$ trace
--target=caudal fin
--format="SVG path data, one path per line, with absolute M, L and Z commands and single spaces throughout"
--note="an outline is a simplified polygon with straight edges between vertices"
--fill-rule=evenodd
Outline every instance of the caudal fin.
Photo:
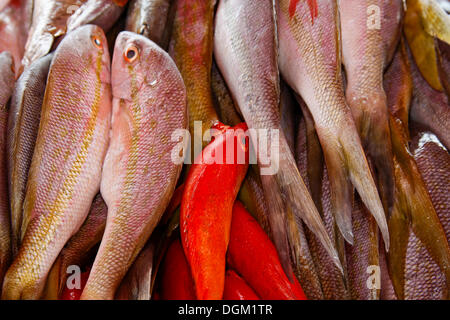
M 342 271 L 342 267 L 336 250 L 326 231 L 323 222 L 305 185 L 296 166 L 294 158 L 281 132 L 280 134 L 279 165 L 277 172 L 272 175 L 261 175 L 261 180 L 265 194 L 269 209 L 269 220 L 271 227 L 274 242 L 278 250 L 283 267 L 288 275 L 292 273 L 290 254 L 292 254 L 295 267 L 300 260 L 299 252 L 301 252 L 300 243 L 292 230 L 299 230 L 298 219 L 293 219 L 290 214 L 294 217 L 302 219 L 308 227 L 319 239 L 338 268 Z
M 306 135 L 307 170 L 308 184 L 311 191 L 311 195 L 318 210 L 322 213 L 322 188 L 323 168 L 324 164 L 323 159 L 323 154 L 318 136 L 314 126 L 314 121 L 311 114 L 302 98 L 296 94 L 296 98 L 301 109 L 305 123 Z
M 381 201 L 366 158 L 359 139 L 357 132 L 348 126 L 344 126 L 341 133 L 337 135 L 333 133 L 322 132 L 322 137 L 321 142 L 323 149 L 331 186 L 331 199 L 336 218 L 336 222 L 344 237 L 351 244 L 353 239 L 351 215 L 352 209 L 352 192 L 351 183 L 356 188 L 361 199 L 373 216 L 377 223 L 382 233 L 387 251 L 389 247 L 389 234 L 384 209 Z

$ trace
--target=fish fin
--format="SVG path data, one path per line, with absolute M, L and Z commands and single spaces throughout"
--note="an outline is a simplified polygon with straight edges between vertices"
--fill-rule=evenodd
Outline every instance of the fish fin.
M 62 258 L 60 254 L 57 259 L 54 263 L 48 275 L 42 297 L 41 298 L 45 300 L 58 300 L 60 295 L 64 288 L 65 284 L 60 281 L 62 279 L 61 274 L 61 270 Z
M 336 140 L 332 139 L 328 139 L 322 142 L 323 149 L 330 185 L 331 208 L 334 215 L 336 224 L 345 240 L 349 243 L 353 245 L 352 218 L 352 195 L 353 189 L 345 167 L 347 167 L 340 143 Z
M 446 94 L 448 99 L 450 100 L 450 76 L 447 70 L 448 70 L 450 62 L 450 44 L 439 40 L 440 39 L 436 38 L 434 40 L 437 62 L 438 70 L 438 74 L 443 88 Z
M 322 214 L 323 211 L 321 198 L 322 194 L 322 189 L 323 167 L 324 163 L 322 150 L 318 136 L 314 126 L 314 121 L 310 112 L 303 100 L 297 94 L 296 96 L 297 100 L 301 108 L 305 122 L 307 151 L 307 173 L 311 195 L 318 210 Z
M 386 216 L 378 192 L 377 188 L 373 179 L 369 165 L 366 158 L 356 131 L 344 129 L 343 135 L 337 139 L 332 148 L 336 149 L 331 160 L 335 162 L 335 165 L 341 165 L 341 168 L 337 167 L 333 168 L 337 173 L 333 175 L 342 180 L 339 183 L 344 183 L 344 166 L 347 170 L 346 174 L 349 176 L 351 182 L 358 192 L 361 199 L 378 224 L 385 243 L 386 250 L 389 251 L 389 233 L 387 225 Z M 348 195 L 341 190 L 339 192 L 348 197 L 352 196 L 351 191 Z M 330 144 L 332 140 L 329 137 L 326 143 Z M 324 153 L 327 148 L 324 147 Z M 351 211 L 351 203 L 350 205 L 350 213 Z M 338 159 L 342 162 L 337 162 Z
M 396 199 L 394 208 L 398 211 L 395 216 L 390 218 L 390 226 L 391 234 L 396 236 L 391 240 L 391 244 L 398 246 L 395 251 L 389 253 L 389 263 L 392 274 L 394 287 L 400 298 L 404 296 L 402 282 L 397 278 L 401 278 L 399 273 L 405 271 L 397 266 L 398 259 L 395 255 L 400 252 L 406 253 L 408 234 L 404 229 L 411 227 L 413 232 L 426 248 L 432 257 L 436 262 L 446 277 L 447 287 L 450 287 L 450 248 L 443 228 L 416 164 L 408 149 L 407 141 L 402 130 L 401 124 L 391 117 L 390 124 L 392 131 L 392 137 L 395 155 Z M 401 223 L 405 224 L 403 227 L 396 225 Z
M 387 254 L 388 259 L 387 260 L 389 272 L 396 296 L 403 301 L 404 297 L 405 271 L 406 261 L 406 253 L 410 231 L 408 217 L 404 214 L 407 206 L 404 200 L 397 196 L 389 219 L 389 230 L 392 236 L 390 247 L 390 250 Z
M 347 93 L 354 119 L 368 158 L 372 160 L 373 167 L 377 178 L 381 197 L 385 205 L 385 210 L 392 208 L 394 195 L 393 160 L 389 123 L 389 114 L 386 95 L 382 89 L 378 90 L 374 89 L 370 98 L 361 98 L 353 90 L 349 90 Z
M 281 262 L 285 271 L 288 276 L 292 273 L 290 254 L 293 254 L 294 263 L 295 267 L 299 260 L 298 254 L 300 251 L 298 239 L 292 239 L 293 232 L 298 226 L 296 220 L 288 218 L 288 206 L 295 216 L 302 219 L 307 226 L 318 238 L 325 248 L 335 264 L 341 271 L 343 270 L 336 250 L 328 235 L 320 216 L 296 166 L 295 161 L 283 136 L 280 140 L 280 146 L 279 153 L 280 157 L 277 172 L 272 175 L 260 175 L 269 209 L 269 220 L 272 232 L 273 240 L 278 250 Z

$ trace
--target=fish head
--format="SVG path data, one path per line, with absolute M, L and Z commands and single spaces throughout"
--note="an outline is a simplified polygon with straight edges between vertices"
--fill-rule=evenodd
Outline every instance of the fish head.
M 110 84 L 110 66 L 111 62 L 109 53 L 107 40 L 103 30 L 99 27 L 94 25 L 85 25 L 67 34 L 67 35 L 63 40 L 59 47 L 59 56 L 67 59 L 69 63 L 76 61 L 80 61 L 84 65 L 79 67 L 93 69 L 100 79 L 101 83 Z M 63 45 L 63 43 L 68 43 L 71 45 Z
M 145 37 L 132 32 L 124 31 L 119 34 L 116 41 L 113 58 L 112 67 L 112 72 L 113 76 L 112 83 L 112 87 L 114 98 L 124 99 L 130 101 L 134 92 L 142 87 L 146 85 L 153 87 L 157 84 L 159 78 L 165 70 L 171 70 L 172 66 L 168 65 L 167 61 L 172 59 L 166 59 L 168 55 L 157 44 Z

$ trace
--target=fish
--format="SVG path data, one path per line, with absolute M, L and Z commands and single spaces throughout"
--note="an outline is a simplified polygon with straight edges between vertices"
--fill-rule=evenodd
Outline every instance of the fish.
M 403 126 L 405 133 L 409 136 L 409 118 L 411 103 L 413 95 L 413 81 L 411 71 L 411 64 L 408 55 L 405 40 L 402 38 L 396 53 L 391 64 L 384 75 L 383 84 L 385 91 L 390 93 L 387 96 L 387 101 L 388 109 L 395 118 L 400 120 Z
M 225 285 L 224 289 L 223 300 L 261 300 L 251 287 L 247 284 L 245 280 L 240 277 L 234 270 L 228 269 L 226 272 Z
M 301 258 L 298 269 L 295 273 L 298 280 L 302 287 L 304 292 L 309 299 L 314 299 L 316 300 L 323 299 L 323 293 L 319 278 L 312 257 L 306 235 L 309 231 L 305 231 L 303 224 L 299 226 L 299 239 L 301 244 L 300 246 L 299 255 Z M 281 82 L 280 99 L 280 105 L 281 125 L 291 152 L 295 156 L 296 148 L 296 139 L 298 130 L 297 125 L 300 118 L 300 111 L 297 105 L 296 98 L 292 93 L 290 88 L 283 82 Z M 306 179 L 302 177 L 307 187 Z M 312 193 L 312 198 L 314 201 L 313 193 Z M 319 211 L 320 207 L 316 205 Z
M 326 231 L 320 216 L 296 166 L 295 160 L 280 126 L 280 116 L 279 112 L 280 94 L 277 55 L 276 28 L 275 12 L 273 2 L 269 0 L 255 2 L 239 0 L 221 0 L 218 5 L 215 21 L 214 50 L 215 59 L 233 97 L 251 131 L 250 135 L 254 146 L 258 145 L 255 129 L 270 129 L 269 135 L 279 135 L 272 143 L 270 136 L 268 138 L 267 151 L 279 146 L 275 154 L 271 153 L 272 158 L 267 161 L 269 165 L 263 163 L 260 151 L 257 158 L 261 170 L 266 169 L 260 174 L 266 200 L 270 209 L 269 220 L 274 243 L 278 251 L 283 268 L 289 278 L 292 274 L 292 263 L 295 268 L 301 261 L 300 218 L 317 235 L 336 264 L 340 267 L 338 255 Z M 281 157 L 274 161 L 277 154 Z
M 291 152 L 294 154 L 295 152 L 295 139 L 297 131 L 297 125 L 300 115 L 299 117 L 300 112 L 294 97 L 291 92 L 291 89 L 283 82 L 281 82 L 280 91 L 280 104 L 281 126 L 283 129 L 288 144 Z
M 21 234 L 23 204 L 25 197 L 29 171 L 31 164 L 38 132 L 48 73 L 53 56 L 53 52 L 37 60 L 25 70 L 17 81 L 12 95 L 8 120 L 7 145 L 7 163 L 8 173 L 9 195 L 11 211 L 11 232 L 13 257 L 17 254 L 21 241 Z
M 99 192 L 102 166 L 109 140 L 111 110 L 110 59 L 105 35 L 98 26 L 87 25 L 69 34 L 62 41 L 54 54 L 48 77 L 35 150 L 30 168 L 25 199 L 22 226 L 22 243 L 18 253 L 6 274 L 3 287 L 2 299 L 38 299 L 41 295 L 47 275 L 56 259 L 66 243 L 79 229 L 87 216 L 94 197 Z
M 250 165 L 247 175 L 242 183 L 238 196 L 239 199 L 247 209 L 258 222 L 267 234 L 271 235 L 270 225 L 268 219 L 269 213 L 267 203 L 264 197 L 264 192 L 262 188 L 258 165 Z M 233 101 L 230 93 L 222 76 L 214 63 L 213 62 L 212 73 L 212 86 L 213 96 L 216 107 L 217 113 L 221 122 L 234 126 L 244 121 L 243 120 Z
M 67 32 L 72 31 L 81 26 L 88 24 L 95 24 L 102 28 L 105 32 L 109 30 L 119 18 L 123 11 L 128 0 L 88 0 L 83 4 L 67 19 Z
M 440 298 L 449 299 L 448 292 L 450 273 L 450 247 L 441 222 L 412 155 L 406 143 L 406 137 L 398 138 L 399 134 L 393 130 L 393 139 L 395 152 L 394 163 L 396 171 L 396 193 L 395 204 L 389 222 L 390 233 L 394 234 L 391 250 L 388 254 L 388 266 L 396 296 L 400 299 L 421 295 L 425 297 L 433 291 L 437 291 L 439 287 L 429 287 L 431 282 L 427 280 L 441 276 L 445 284 L 444 289 Z M 395 126 L 395 120 L 391 120 L 391 129 L 401 132 L 401 128 Z M 419 274 L 423 274 L 423 279 L 418 279 Z M 432 268 L 436 263 L 440 268 Z
M 24 53 L 24 48 L 27 38 L 29 24 L 28 17 L 30 13 L 30 1 L 24 0 L 16 0 L 14 1 L 6 1 L 8 2 L 4 8 L 0 12 L 0 52 L 7 51 L 13 54 L 16 73 L 16 78 L 20 75 L 21 63 Z
M 437 214 L 442 225 L 448 242 L 450 238 L 450 219 L 448 213 L 450 210 L 450 190 L 448 181 L 450 181 L 450 157 L 446 148 L 442 145 L 434 134 L 419 127 L 413 125 L 413 137 L 411 143 L 411 150 L 418 168 Z M 438 265 L 430 255 L 424 245 L 423 245 L 414 234 L 408 245 L 407 256 L 407 264 L 405 278 L 405 299 L 447 299 L 448 295 L 448 288 L 444 273 L 440 270 Z
M 215 107 L 218 116 L 220 121 L 227 124 L 231 126 L 235 126 L 243 121 L 242 117 L 234 102 L 225 82 L 217 67 L 216 63 L 213 63 L 212 67 L 211 76 L 211 85 Z
M 101 195 L 97 194 L 93 201 L 88 215 L 82 226 L 70 239 L 61 251 L 57 259 L 53 265 L 47 280 L 46 291 L 46 299 L 58 299 L 66 286 L 66 281 L 70 273 L 69 267 L 74 265 L 82 267 L 88 265 L 93 254 L 95 255 L 97 247 L 101 240 L 104 232 L 107 216 L 107 207 Z M 52 278 L 53 273 L 54 277 Z
M 382 200 L 386 202 L 386 208 L 392 208 L 394 193 L 393 163 L 392 148 L 390 140 L 389 119 L 386 97 L 383 86 L 383 72 L 390 63 L 400 38 L 403 7 L 402 0 L 371 0 L 367 1 L 349 0 L 341 0 L 339 4 L 339 9 L 341 29 L 342 53 L 342 62 L 345 68 L 347 82 L 346 91 L 346 99 L 350 108 L 364 148 L 367 156 L 371 161 L 378 180 Z
M 11 261 L 11 249 L 10 226 L 10 216 L 8 199 L 7 194 L 7 186 L 6 153 L 6 141 L 8 110 L 8 103 L 14 87 L 15 77 L 14 61 L 12 55 L 8 52 L 2 52 L 0 55 L 0 148 L 3 150 L 0 150 L 0 293 L 4 275 Z
M 435 45 L 435 38 L 439 39 L 450 45 L 450 18 L 436 1 L 420 0 L 407 0 L 404 21 L 403 32 L 408 43 L 412 55 L 419 69 L 421 74 L 428 84 L 434 89 L 438 91 L 443 91 L 442 84 L 440 80 L 437 62 L 437 53 Z
M 322 149 L 320 143 L 314 124 L 314 120 L 303 99 L 299 95 L 294 94 L 298 104 L 300 106 L 302 117 L 304 124 L 305 131 L 297 129 L 296 143 L 295 148 L 295 154 L 298 168 L 304 179 L 307 186 L 311 193 L 312 198 L 319 212 L 323 214 L 322 202 L 321 198 L 322 194 L 322 186 L 324 169 L 324 162 Z M 306 153 L 306 159 L 301 163 L 299 162 L 302 156 L 302 153 Z M 303 174 L 301 165 L 308 170 Z M 302 143 L 306 143 L 306 146 L 303 146 Z M 305 137 L 301 136 L 306 133 Z
M 101 184 L 101 193 L 108 207 L 108 214 L 105 231 L 86 286 L 80 299 L 113 299 L 115 292 L 127 271 L 152 233 L 159 221 L 171 198 L 181 171 L 182 163 L 173 161 L 172 153 L 182 153 L 184 149 L 177 151 L 178 142 L 170 138 L 176 129 L 185 130 L 187 126 L 186 90 L 181 76 L 174 62 L 167 53 L 149 39 L 131 32 L 124 31 L 117 37 L 112 66 L 113 117 L 111 131 L 111 140 L 104 163 Z
M 44 56 L 51 51 L 53 45 L 56 38 L 65 35 L 67 19 L 78 9 L 80 4 L 86 2 L 86 0 L 34 0 L 34 3 L 31 24 L 27 39 L 25 45 L 25 49 L 22 64 L 24 68 L 28 67 L 34 61 Z
M 450 101 L 444 92 L 432 88 L 422 76 L 412 55 L 407 45 L 409 61 L 411 61 L 411 71 L 413 82 L 413 98 L 410 111 L 410 119 L 435 134 L 443 145 L 448 149 L 450 148 L 450 128 L 448 124 L 450 121 Z
M 126 30 L 134 32 L 144 36 L 155 42 L 163 48 L 166 49 L 168 42 L 169 33 L 165 32 L 171 5 L 175 0 L 132 0 L 129 5 L 126 22 Z
M 189 129 L 191 136 L 193 159 L 201 152 L 199 143 L 195 144 L 195 141 L 202 142 L 202 147 L 205 147 L 209 141 L 208 133 L 212 126 L 218 121 L 218 117 L 214 108 L 211 86 L 211 70 L 213 50 L 213 28 L 214 8 L 215 0 L 208 0 L 199 2 L 191 0 L 178 0 L 174 3 L 175 9 L 175 14 L 171 40 L 169 46 L 169 53 L 176 63 L 185 83 L 188 97 L 189 123 Z M 201 121 L 201 130 L 195 131 L 195 121 Z
M 314 128 L 310 127 L 312 119 L 311 115 L 305 112 L 301 118 L 298 125 L 296 140 L 296 162 L 300 172 L 308 188 L 312 188 L 309 168 L 314 167 L 317 171 L 320 164 L 320 175 L 316 177 L 321 179 L 320 183 L 316 183 L 317 191 L 317 201 L 321 202 L 316 205 L 319 209 L 329 236 L 338 249 L 344 270 L 340 271 L 334 264 L 324 247 L 313 233 L 305 228 L 305 234 L 313 263 L 314 268 L 319 280 L 320 286 L 320 291 L 312 296 L 307 296 L 311 299 L 342 300 L 350 299 L 350 294 L 348 288 L 346 270 L 346 263 L 342 256 L 343 243 L 343 239 L 338 230 L 331 210 L 330 185 L 326 169 L 322 160 L 320 160 L 322 152 Z M 316 157 L 311 158 L 311 154 L 316 154 Z M 300 99 L 300 104 L 305 104 Z
M 336 1 L 328 0 L 318 2 L 318 16 L 311 23 L 310 12 L 306 3 L 302 2 L 297 4 L 293 11 L 289 12 L 290 0 L 279 0 L 277 4 L 279 47 L 279 66 L 284 79 L 305 102 L 314 120 L 314 125 L 322 147 L 330 183 L 333 213 L 340 231 L 347 242 L 353 243 L 353 237 L 351 216 L 352 210 L 352 185 L 356 188 L 363 202 L 375 218 L 382 233 L 386 248 L 389 248 L 389 234 L 384 209 L 381 201 L 365 155 L 362 146 L 354 120 L 345 99 L 341 73 L 338 8 Z
M 386 91 L 388 95 L 388 101 L 392 102 L 390 119 L 391 137 L 393 145 L 395 176 L 395 189 L 394 206 L 388 221 L 391 237 L 391 250 L 387 254 L 387 263 L 395 294 L 399 299 L 403 299 L 420 295 L 425 298 L 431 290 L 429 286 L 426 294 L 428 284 L 432 281 L 426 280 L 427 284 L 423 286 L 423 280 L 433 278 L 441 272 L 433 269 L 433 265 L 438 265 L 445 279 L 446 287 L 450 287 L 450 247 L 442 224 L 429 192 L 416 163 L 409 145 L 409 129 L 394 114 L 404 114 L 405 111 L 399 112 L 399 108 L 406 107 L 405 101 L 411 101 L 411 90 L 404 86 L 404 81 L 390 82 L 396 84 Z M 401 73 L 413 72 L 407 68 L 396 68 L 397 59 L 406 61 L 410 58 L 406 48 L 405 41 L 403 41 L 391 67 L 385 75 L 386 79 L 408 78 Z M 442 298 L 448 297 L 448 292 L 444 292 Z M 422 272 L 423 276 L 418 279 L 418 272 Z M 399 76 L 391 74 L 395 72 L 400 72 Z M 402 64 L 408 66 L 404 61 Z M 389 98 L 392 94 L 393 98 Z
M 377 287 L 376 283 L 377 279 L 375 279 L 375 283 L 369 281 L 372 275 L 381 277 L 381 272 L 387 272 L 387 270 L 381 270 L 380 263 L 379 232 L 376 222 L 362 202 L 359 196 L 355 193 L 352 214 L 352 224 L 354 232 L 354 245 L 345 244 L 345 250 L 347 266 L 347 275 L 348 289 L 351 299 L 356 300 L 379 300 L 381 293 L 381 287 Z M 375 273 L 379 270 L 379 274 Z
M 179 208 L 184 187 L 184 183 L 176 189 L 169 204 L 158 225 L 143 248 L 123 279 L 115 295 L 115 299 L 122 300 L 149 300 L 156 297 L 161 292 L 155 293 L 155 287 L 160 285 L 155 284 L 156 280 L 160 278 L 162 262 L 170 244 L 173 235 L 179 232 Z
M 115 299 L 120 300 L 150 300 L 152 295 L 153 287 L 153 278 L 157 268 L 155 268 L 154 262 L 156 247 L 155 249 L 156 243 L 152 241 L 153 237 L 151 237 L 139 254 L 122 281 L 115 295 Z
M 439 77 L 444 91 L 448 99 L 450 99 L 450 44 L 447 43 L 435 37 L 434 41 L 436 53 L 436 57 Z
M 250 165 L 247 175 L 244 180 L 239 191 L 238 198 L 250 213 L 258 222 L 267 234 L 271 235 L 270 225 L 268 219 L 269 213 L 267 203 L 265 199 L 260 177 L 259 170 L 257 165 Z M 212 70 L 212 91 L 217 113 L 221 122 L 234 126 L 242 122 L 243 122 L 240 112 L 236 107 L 234 103 L 231 95 L 222 76 L 215 63 L 213 63 Z
M 160 287 L 161 300 L 197 300 L 194 281 L 192 277 L 192 274 L 182 246 L 181 242 L 178 238 L 174 238 L 170 243 L 161 266 Z

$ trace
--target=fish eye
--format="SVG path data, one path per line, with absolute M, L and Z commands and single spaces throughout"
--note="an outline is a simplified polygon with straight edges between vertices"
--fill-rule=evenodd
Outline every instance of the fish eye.
M 92 36 L 92 41 L 95 46 L 99 49 L 102 49 L 102 43 L 101 39 L 97 36 L 93 35 L 95 36 Z
M 138 49 L 133 44 L 126 49 L 124 53 L 124 57 L 126 61 L 131 63 L 135 61 L 138 57 L 139 53 Z

